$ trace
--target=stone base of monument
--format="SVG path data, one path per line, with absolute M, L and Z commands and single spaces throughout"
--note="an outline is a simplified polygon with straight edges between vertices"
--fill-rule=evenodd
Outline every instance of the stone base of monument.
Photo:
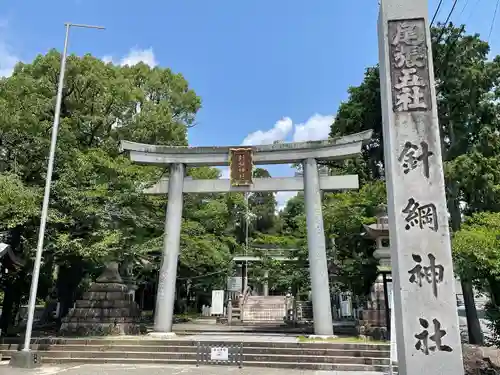
M 137 335 L 146 332 L 145 326 L 141 326 L 140 322 L 141 314 L 138 305 L 130 299 L 127 286 L 123 282 L 118 272 L 118 264 L 114 262 L 108 264 L 104 272 L 89 289 L 83 296 L 82 300 L 78 300 L 73 308 L 64 319 L 60 330 L 60 334 L 66 336 L 70 335 L 85 336 L 124 335 Z
M 9 364 L 11 367 L 18 368 L 33 369 L 41 366 L 41 357 L 39 353 L 34 351 L 17 351 L 12 354 Z
M 113 322 L 96 323 L 92 322 L 64 322 L 60 330 L 60 336 L 77 336 L 79 337 L 84 336 L 110 336 L 133 335 L 138 335 L 146 333 L 139 323 L 129 322 L 118 322 Z M 103 320 L 100 317 L 99 320 Z

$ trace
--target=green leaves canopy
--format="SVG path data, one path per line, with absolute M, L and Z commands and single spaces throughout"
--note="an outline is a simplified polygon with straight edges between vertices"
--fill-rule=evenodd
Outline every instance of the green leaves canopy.
M 471 217 L 468 217 L 462 226 L 461 230 L 455 233 L 453 239 L 453 252 L 455 267 L 460 276 L 469 280 L 481 281 L 500 278 L 500 213 L 488 213 L 484 212 L 475 214 Z
M 156 181 L 165 171 L 161 168 L 134 165 L 120 152 L 119 143 L 122 139 L 139 142 L 182 146 L 187 144 L 187 129 L 192 126 L 201 102 L 181 75 L 159 67 L 151 68 L 142 63 L 123 67 L 105 63 L 89 55 L 81 57 L 73 56 L 68 57 L 50 205 L 50 217 L 47 229 L 45 256 L 55 256 L 60 263 L 74 264 L 80 262 L 100 264 L 107 259 L 128 260 L 144 257 L 157 264 L 156 251 L 161 249 L 165 215 L 166 198 L 145 196 L 141 190 Z M 12 77 L 0 79 L 0 109 L 3 114 L 0 122 L 0 226 L 4 229 L 22 232 L 22 237 L 30 239 L 24 249 L 21 243 L 13 244 L 17 251 L 32 252 L 37 231 L 42 191 L 44 184 L 61 54 L 53 50 L 44 56 L 39 56 L 30 64 L 18 64 Z M 183 225 L 181 267 L 192 268 L 220 269 L 228 265 L 228 254 L 234 244 L 220 235 L 224 233 L 229 214 L 226 202 L 218 197 L 209 197 L 206 206 L 190 205 L 188 196 L 186 210 L 195 210 L 185 215 L 188 219 Z M 214 168 L 201 168 L 188 171 L 194 177 L 216 178 L 218 174 Z M 211 223 L 204 229 L 202 222 Z

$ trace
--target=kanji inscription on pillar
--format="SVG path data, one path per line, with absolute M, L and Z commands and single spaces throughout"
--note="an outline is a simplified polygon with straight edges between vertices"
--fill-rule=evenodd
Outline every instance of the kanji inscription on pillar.
M 415 169 L 420 165 L 422 166 L 423 174 L 426 178 L 430 178 L 429 165 L 429 158 L 433 156 L 433 152 L 429 150 L 428 142 L 422 141 L 420 143 L 420 147 L 407 140 L 404 145 L 398 159 L 399 162 L 402 163 L 403 171 L 406 174 Z
M 423 18 L 419 19 L 389 21 L 389 33 L 391 65 L 392 94 L 393 102 L 393 111 L 398 112 L 421 111 L 427 111 L 431 109 L 431 98 L 429 82 L 428 60 L 427 51 L 425 40 L 425 23 Z
M 427 227 L 437 232 L 439 228 L 438 221 L 438 217 L 436 207 L 433 203 L 422 204 L 417 201 L 413 198 L 409 198 L 406 206 L 402 209 L 402 213 L 406 215 L 405 220 L 405 229 L 409 230 L 413 227 L 419 227 L 421 230 Z
M 433 254 L 429 253 L 428 256 L 428 265 L 423 265 L 423 260 L 421 256 L 417 254 L 412 254 L 412 257 L 416 264 L 412 269 L 408 271 L 410 275 L 409 279 L 410 283 L 414 283 L 422 287 L 424 281 L 432 285 L 432 291 L 434 296 L 438 299 L 438 284 L 442 282 L 444 278 L 444 266 L 440 264 L 436 264 L 436 258 Z
M 252 184 L 253 160 L 253 153 L 252 148 L 231 148 L 230 151 L 230 177 L 232 186 L 248 186 Z
M 447 334 L 446 330 L 441 328 L 441 322 L 437 319 L 432 319 L 433 326 L 433 330 L 429 331 L 430 326 L 429 321 L 423 318 L 419 318 L 420 325 L 423 330 L 413 336 L 417 339 L 417 341 L 414 348 L 420 351 L 427 356 L 433 352 L 440 351 L 447 352 L 451 352 L 454 350 L 449 346 L 443 344 L 443 337 Z
M 398 368 L 401 375 L 463 375 L 463 365 L 450 240 L 449 225 L 442 157 L 442 140 L 437 109 L 436 95 L 427 0 L 381 0 L 379 21 L 380 83 L 383 129 L 385 173 L 388 198 L 388 217 L 390 224 L 391 263 L 394 288 L 394 300 L 395 332 L 398 344 Z

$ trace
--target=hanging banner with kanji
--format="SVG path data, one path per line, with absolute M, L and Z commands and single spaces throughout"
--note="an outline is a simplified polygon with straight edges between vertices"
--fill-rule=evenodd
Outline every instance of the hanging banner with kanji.
M 230 160 L 229 162 L 231 186 L 248 186 L 252 184 L 253 160 L 253 152 L 252 148 L 230 148 Z

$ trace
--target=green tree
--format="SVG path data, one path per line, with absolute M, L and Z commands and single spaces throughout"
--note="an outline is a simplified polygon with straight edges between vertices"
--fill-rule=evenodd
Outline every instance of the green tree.
M 463 26 L 458 28 L 451 23 L 447 25 L 439 25 L 431 30 L 437 94 L 438 111 L 441 135 L 443 158 L 445 162 L 448 206 L 451 216 L 451 226 L 453 231 L 459 231 L 461 222 L 460 201 L 464 202 L 468 210 L 472 212 L 491 206 L 496 199 L 495 194 L 496 174 L 491 172 L 492 160 L 484 160 L 490 157 L 498 129 L 498 87 L 500 58 L 488 59 L 489 45 L 477 35 L 467 35 Z M 380 108 L 379 74 L 378 67 L 367 68 L 364 80 L 360 86 L 349 88 L 349 99 L 341 104 L 334 123 L 331 128 L 331 136 L 338 136 L 373 128 L 374 134 L 372 140 L 364 147 L 362 156 L 355 160 L 331 165 L 345 172 L 358 173 L 362 182 L 383 178 L 384 168 L 382 122 Z M 479 327 L 475 306 L 470 304 L 471 298 L 466 298 L 467 306 L 467 317 L 471 342 L 480 342 Z M 472 288 L 469 280 L 462 279 L 463 294 L 471 294 Z M 467 170 L 472 164 L 478 163 L 481 158 L 481 165 Z M 478 145 L 482 143 L 487 143 L 486 148 Z
M 82 57 L 72 56 L 68 58 L 54 173 L 44 256 L 46 262 L 50 259 L 61 266 L 58 285 L 64 311 L 72 304 L 76 290 L 84 274 L 92 272 L 107 259 L 122 259 L 130 249 L 145 250 L 138 245 L 154 237 L 163 226 L 165 199 L 146 196 L 141 191 L 164 172 L 158 168 L 133 165 L 119 149 L 119 142 L 123 139 L 140 142 L 174 145 L 187 145 L 187 128 L 192 125 L 201 102 L 182 76 L 167 69 L 147 67 L 143 62 L 129 68 L 106 64 L 88 54 Z M 12 247 L 29 259 L 35 245 L 41 196 L 39 192 L 44 185 L 60 59 L 60 54 L 53 50 L 44 56 L 39 56 L 30 64 L 18 63 L 12 76 L 0 80 L 0 109 L 3 114 L 0 123 L 0 183 L 7 187 L 1 199 L 16 200 L 20 203 L 14 214 L 9 215 L 9 204 L 3 208 L 10 218 L 2 218 L 2 226 L 7 228 Z M 19 297 L 5 299 L 14 304 L 27 290 L 13 290 L 12 285 L 5 285 L 6 294 L 13 293 Z M 31 267 L 28 263 L 23 273 L 30 275 Z
M 39 212 L 39 190 L 25 185 L 21 179 L 17 175 L 10 173 L 2 173 L 0 176 L 0 232 L 7 231 L 14 228 L 19 227 L 35 219 Z
M 324 227 L 327 240 L 327 258 L 331 281 L 332 291 L 350 290 L 355 294 L 361 296 L 367 294 L 377 275 L 377 264 L 372 255 L 375 249 L 374 242 L 363 235 L 364 229 L 362 224 L 374 223 L 377 207 L 385 201 L 385 186 L 381 180 L 365 184 L 359 191 L 325 194 L 323 205 Z M 283 219 L 283 233 L 275 239 L 271 236 L 265 236 L 257 239 L 262 242 L 281 244 L 285 248 L 295 247 L 296 251 L 288 254 L 292 258 L 297 258 L 295 262 L 281 262 L 271 261 L 264 265 L 270 270 L 271 277 L 281 288 L 290 287 L 295 290 L 309 290 L 309 276 L 306 221 L 304 198 L 302 193 L 288 201 L 281 215 Z
M 467 217 L 460 230 L 455 233 L 453 239 L 453 253 L 455 268 L 457 272 L 460 276 L 474 283 L 477 289 L 490 294 L 491 300 L 486 306 L 486 315 L 489 320 L 493 335 L 492 339 L 494 344 L 500 345 L 500 309 L 500 213 L 481 212 L 474 214 L 470 217 Z
M 249 195 L 249 204 L 251 211 L 255 216 L 255 222 L 254 227 L 257 232 L 265 233 L 269 233 L 274 231 L 276 224 L 276 209 L 277 203 L 273 192 L 256 192 Z M 253 178 L 272 178 L 268 171 L 262 168 L 256 168 L 253 172 Z
M 280 213 L 281 218 L 283 222 L 283 229 L 284 233 L 300 238 L 306 236 L 305 215 L 305 204 L 304 197 L 303 193 L 300 193 L 288 200 L 284 208 Z
M 334 288 L 338 290 L 349 290 L 358 296 L 363 296 L 369 293 L 370 289 L 378 274 L 376 261 L 373 256 L 375 248 L 375 242 L 365 236 L 363 224 L 374 223 L 378 208 L 386 199 L 385 184 L 381 181 L 376 181 L 364 185 L 360 190 L 342 193 L 329 194 L 325 195 L 324 212 L 324 221 L 327 238 L 334 239 L 334 246 L 331 247 L 329 267 L 332 275 Z

